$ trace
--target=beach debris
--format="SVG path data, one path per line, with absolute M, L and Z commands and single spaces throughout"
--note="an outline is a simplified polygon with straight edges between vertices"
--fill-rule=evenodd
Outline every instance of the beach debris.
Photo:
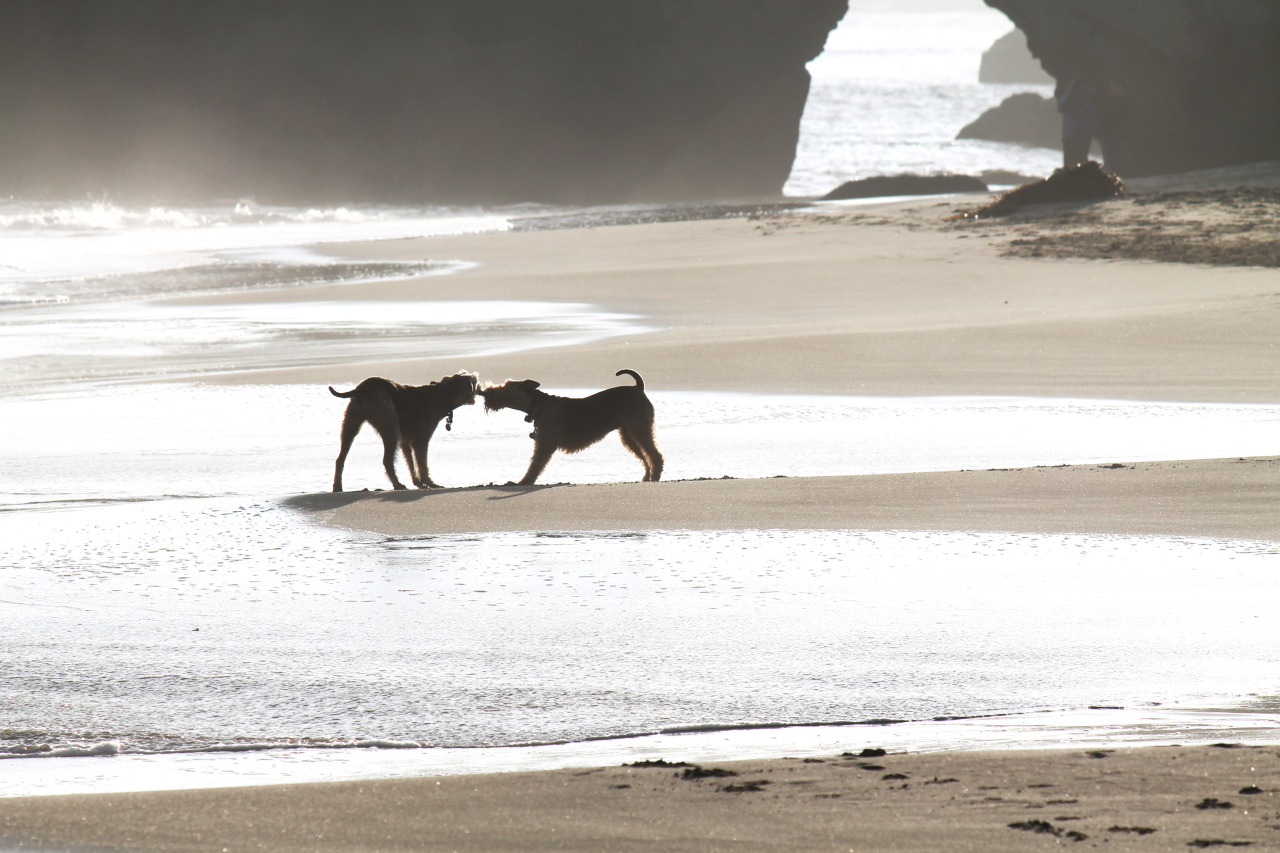
M 1255 795 L 1263 793 L 1263 790 L 1259 787 L 1250 785 L 1240 789 L 1238 793 L 1244 795 Z
M 1087 834 L 1075 830 L 1065 831 L 1059 827 L 1054 826 L 1049 822 L 1041 820 L 1028 820 L 1008 824 L 1009 828 L 1033 832 L 1039 834 L 1048 834 L 1077 842 L 1089 839 Z
M 841 753 L 840 757 L 848 759 L 857 758 L 866 758 L 881 757 L 887 754 L 886 750 L 882 748 L 864 748 L 861 752 L 857 753 L 847 752 Z
M 895 780 L 904 780 L 909 778 L 908 774 L 898 773 L 890 773 L 883 776 L 882 780 L 886 781 Z
M 763 790 L 765 786 L 771 784 L 769 780 L 753 780 L 740 783 L 734 783 L 719 787 L 717 791 L 725 793 L 737 793 L 758 792 Z
M 1233 808 L 1233 804 L 1226 801 L 1221 801 L 1212 797 L 1207 797 L 1195 805 L 1195 808 L 1202 810 L 1215 809 L 1228 809 Z
M 1089 758 L 1096 759 L 1101 759 L 1109 757 L 1113 750 L 1095 750 L 1085 753 Z
M 1140 835 L 1148 835 L 1156 832 L 1156 829 L 1151 827 L 1131 826 L 1124 826 L 1114 825 L 1108 828 L 1107 832 L 1118 833 L 1128 833 Z
M 926 785 L 937 785 L 957 783 L 959 780 L 953 777 L 942 778 L 934 777 L 934 778 L 923 783 Z
M 687 762 L 669 762 L 663 759 L 657 759 L 655 760 L 643 760 L 628 764 L 624 764 L 625 767 L 646 768 L 652 768 L 656 767 L 663 768 L 674 768 L 691 767 L 695 766 Z
M 1188 847 L 1204 848 L 1220 846 L 1241 847 L 1253 846 L 1254 842 L 1250 841 L 1228 841 L 1221 839 L 1196 839 L 1188 843 Z
M 692 765 L 685 769 L 678 777 L 687 780 L 698 780 L 706 778 L 713 778 L 736 777 L 739 773 L 721 768 L 704 768 L 698 765 Z
M 824 201 L 884 197 L 971 193 L 985 193 L 989 189 L 987 183 L 978 177 L 948 173 L 942 173 L 933 175 L 903 174 L 888 176 L 876 176 L 845 182 L 819 199 Z
M 958 212 L 946 220 L 973 220 L 1006 216 L 1028 205 L 1049 203 L 1093 201 L 1125 195 L 1126 191 L 1122 180 L 1095 161 L 1087 161 L 1079 165 L 1057 169 L 1046 179 L 1021 186 L 1002 194 L 989 204 L 975 210 Z

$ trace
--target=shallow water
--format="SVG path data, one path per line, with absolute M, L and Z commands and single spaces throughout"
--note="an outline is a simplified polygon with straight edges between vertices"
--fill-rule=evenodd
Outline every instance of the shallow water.
M 1274 544 L 1142 537 L 831 531 L 740 531 L 384 537 L 318 528 L 273 504 L 224 499 L 145 503 L 0 517 L 10 565 L 0 577 L 6 620 L 1 743 L 19 752 L 109 742 L 104 751 L 163 753 L 292 747 L 317 750 L 360 743 L 454 749 L 568 742 L 764 724 L 805 725 L 1123 707 L 1139 712 L 1158 703 L 1214 707 L 1273 690 L 1280 674 L 1272 607 L 1280 588 Z M 8 791 L 20 793 L 58 776 L 26 770 Z

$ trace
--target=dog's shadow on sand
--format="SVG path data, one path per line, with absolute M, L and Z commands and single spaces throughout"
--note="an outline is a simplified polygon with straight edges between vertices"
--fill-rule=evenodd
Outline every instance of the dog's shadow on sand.
M 427 489 L 389 490 L 367 490 L 343 492 L 325 492 L 292 496 L 282 500 L 283 505 L 293 508 L 312 512 L 338 509 L 358 502 L 371 500 L 394 503 L 410 503 L 451 494 L 479 491 L 499 492 L 487 498 L 492 501 L 503 500 L 524 496 L 536 492 L 569 484 L 562 483 L 550 484 L 520 485 L 510 482 L 502 485 L 490 484 L 466 487 Z

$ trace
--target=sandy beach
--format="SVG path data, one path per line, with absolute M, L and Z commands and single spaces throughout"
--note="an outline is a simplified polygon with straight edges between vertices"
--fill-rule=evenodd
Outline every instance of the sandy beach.
M 771 211 L 733 218 L 391 241 L 332 249 L 355 256 L 400 260 L 463 260 L 477 265 L 451 275 L 403 281 L 202 297 L 203 301 L 520 299 L 591 304 L 636 316 L 655 331 L 584 344 L 457 361 L 414 358 L 333 368 L 291 368 L 218 377 L 224 383 L 351 383 L 375 374 L 418 383 L 466 368 L 489 380 L 535 377 L 548 389 L 606 387 L 620 367 L 640 371 L 650 388 L 871 395 L 1012 395 L 1165 401 L 1280 403 L 1280 273 L 1274 268 L 1275 231 L 1204 227 L 1204 216 L 1242 227 L 1276 211 L 1274 200 L 1231 188 L 1243 182 L 1267 187 L 1277 170 L 1265 167 L 1143 186 L 1133 197 L 1067 209 L 1042 209 L 997 222 L 947 222 L 949 214 L 987 201 L 977 197 Z M 1120 850 L 1163 850 L 1218 846 L 1280 847 L 1280 761 L 1274 748 L 1197 746 L 1115 750 L 924 754 L 734 762 L 692 773 L 689 767 L 618 767 L 551 772 L 215 790 L 0 800 L 0 848 L 166 850 L 1021 850 L 1076 843 Z M 537 530 L 743 529 L 895 529 L 1160 534 L 1278 541 L 1279 456 L 916 474 L 538 486 L 304 495 L 286 502 L 320 523 L 392 534 Z M 1197 263 L 1184 263 L 1192 236 L 1214 242 Z

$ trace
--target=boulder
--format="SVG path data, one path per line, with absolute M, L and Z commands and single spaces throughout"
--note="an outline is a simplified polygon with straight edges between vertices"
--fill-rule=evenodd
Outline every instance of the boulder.
M 986 111 L 957 134 L 957 139 L 977 139 L 1051 148 L 1061 148 L 1061 118 L 1054 100 L 1029 92 L 1011 95 L 999 105 Z
M 819 200 L 841 200 L 880 197 L 967 193 L 984 193 L 989 187 L 980 179 L 972 176 L 943 173 L 932 175 L 902 174 L 893 176 L 876 176 L 846 182 L 824 196 Z

